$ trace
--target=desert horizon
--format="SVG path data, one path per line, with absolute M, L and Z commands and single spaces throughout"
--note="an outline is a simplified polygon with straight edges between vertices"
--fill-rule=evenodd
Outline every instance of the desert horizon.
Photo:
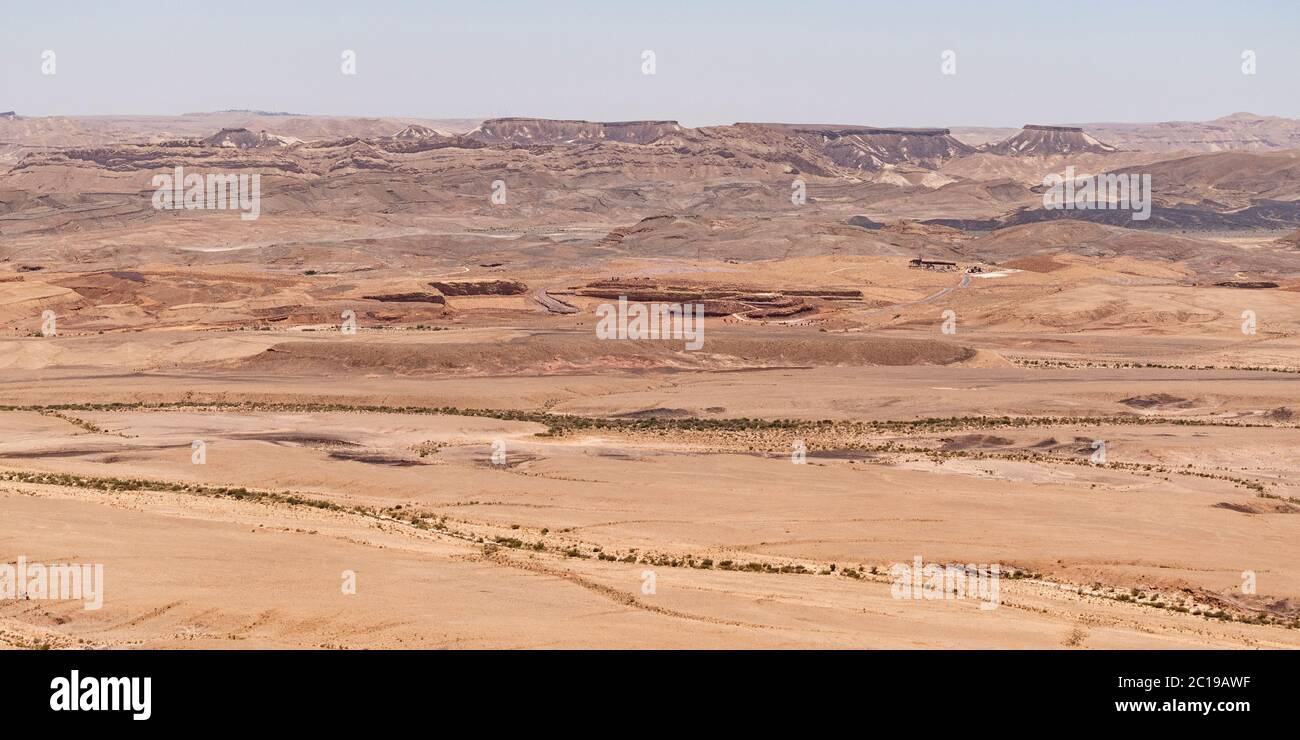
M 8 9 L 0 46 L 0 649 L 12 665 L 0 678 L 14 705 L 52 719 L 251 720 L 255 709 L 296 720 L 425 704 L 430 686 L 402 678 L 418 661 L 482 693 L 529 651 L 556 651 L 575 668 L 617 658 L 642 685 L 661 677 L 624 651 L 672 651 L 660 668 L 737 667 L 779 651 L 792 673 L 865 657 L 873 668 L 858 692 L 879 704 L 927 716 L 934 693 L 990 691 L 1029 717 L 1266 713 L 1286 708 L 1284 656 L 1300 639 L 1300 108 L 1295 97 L 1297 7 L 1155 3 L 1072 12 L 1017 0 L 987 8 L 940 0 L 922 9 L 886 4 L 685 3 L 440 6 L 407 1 L 227 4 L 217 12 L 73 3 Z M 558 698 L 559 683 L 504 692 L 509 702 Z M 611 680 L 600 697 L 640 698 Z
M 1300 274 L 1299 121 L 1237 113 L 1204 123 L 925 129 L 771 122 L 688 128 L 669 120 L 375 119 L 230 111 L 172 117 L 0 117 L 3 367 L 0 469 L 10 547 L 36 563 L 69 556 L 103 565 L 103 602 L 0 603 L 0 639 L 11 647 L 1295 647 L 1298 638 L 1289 514 L 1299 510 L 1292 461 Z M 1116 176 L 1143 203 L 1050 208 L 1046 182 L 1082 188 L 1093 172 Z M 84 536 L 105 517 L 135 545 Z M 156 562 L 193 564 L 160 583 L 148 577 Z

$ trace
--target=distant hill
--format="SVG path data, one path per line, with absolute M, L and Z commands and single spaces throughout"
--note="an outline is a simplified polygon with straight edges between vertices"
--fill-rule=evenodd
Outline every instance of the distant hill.
M 277 147 L 286 146 L 300 141 L 291 137 L 279 136 L 265 132 L 252 132 L 245 128 L 228 128 L 202 139 L 200 143 L 206 146 L 214 146 L 243 149 Z
M 649 143 L 667 134 L 682 130 L 681 126 L 675 121 L 643 121 L 597 122 L 581 120 L 562 120 L 527 118 L 498 118 L 483 121 L 478 127 L 465 135 L 488 143 L 507 143 L 523 145 L 552 145 L 602 141 L 642 144 Z
M 907 163 L 934 168 L 952 158 L 974 153 L 975 149 L 952 137 L 947 128 L 883 128 L 860 126 L 768 123 L 739 123 L 734 127 L 743 131 L 748 126 L 777 130 L 823 152 L 831 161 L 842 167 L 861 170 L 878 170 L 893 165 Z
M 1105 153 L 1118 151 L 1116 147 L 1103 143 L 1079 127 L 1051 126 L 1030 124 L 1025 126 L 1015 135 L 1002 141 L 982 147 L 983 151 L 1006 156 L 1044 156 L 1062 154 L 1093 153 Z
M 1161 151 L 1202 151 L 1300 149 L 1300 120 L 1243 113 L 1235 114 L 1204 122 L 1171 122 L 1138 124 L 1112 123 L 1085 124 L 1086 128 L 1102 139 L 1126 150 Z

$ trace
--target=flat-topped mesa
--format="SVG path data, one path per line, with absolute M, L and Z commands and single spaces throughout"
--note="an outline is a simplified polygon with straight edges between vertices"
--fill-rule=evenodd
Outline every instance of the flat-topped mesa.
M 949 128 L 887 128 L 863 127 L 859 129 L 849 129 L 844 133 L 860 133 L 868 135 L 920 136 L 949 136 L 951 132 Z
M 877 127 L 858 125 L 812 124 L 737 122 L 736 127 L 758 127 L 803 133 L 818 133 L 835 136 L 854 135 L 920 136 L 947 136 L 951 133 L 949 128 L 921 128 Z
M 604 141 L 637 144 L 647 144 L 668 134 L 679 132 L 683 129 L 676 121 L 658 120 L 598 122 L 581 120 L 564 120 L 518 117 L 488 119 L 465 136 L 489 143 L 503 143 L 525 145 L 548 145 L 599 142 Z
M 980 149 L 985 152 L 1008 156 L 1040 156 L 1091 153 L 1109 153 L 1118 151 L 1116 147 L 1104 143 L 1091 136 L 1080 127 L 1027 124 L 1018 133 L 1003 141 L 987 144 Z
M 1069 132 L 1080 133 L 1084 132 L 1082 127 L 1060 126 L 1029 124 L 1025 124 L 1022 130 L 1043 131 Z
M 949 159 L 976 152 L 974 148 L 951 136 L 948 128 L 922 128 L 876 127 L 856 125 L 793 124 L 787 123 L 737 123 L 736 128 L 742 131 L 754 128 L 766 129 L 782 133 L 824 153 L 834 163 L 845 168 L 861 170 L 881 170 L 904 164 L 936 168 Z

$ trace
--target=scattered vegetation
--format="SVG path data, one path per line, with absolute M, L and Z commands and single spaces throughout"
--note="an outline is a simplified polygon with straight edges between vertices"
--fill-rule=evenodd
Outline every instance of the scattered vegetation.
M 704 432 L 710 436 L 771 431 L 785 445 L 795 431 L 803 436 L 851 434 L 918 434 L 973 429 L 1132 424 L 1247 427 L 1275 427 L 1291 425 L 1127 415 L 1096 417 L 998 417 L 968 416 L 896 421 L 773 420 L 753 419 L 607 419 L 505 409 L 465 409 L 453 407 L 384 406 L 250 402 L 201 402 L 189 400 L 163 403 L 87 403 L 0 407 L 0 411 L 31 411 L 62 419 L 94 433 L 108 433 L 103 428 L 67 413 L 77 411 L 137 411 L 200 410 L 243 412 L 324 412 L 472 416 L 545 425 L 548 435 L 560 435 L 583 429 L 654 434 Z M 347 505 L 290 491 L 264 491 L 243 487 L 44 472 L 0 471 L 0 481 L 73 487 L 111 492 L 167 492 L 300 507 L 367 517 L 480 544 L 485 556 L 494 556 L 502 550 L 549 553 L 563 557 L 652 566 L 774 574 L 840 576 L 853 580 L 889 581 L 888 569 L 857 564 L 742 561 L 632 550 L 620 552 L 561 539 L 566 530 L 553 534 L 548 528 L 537 529 L 537 538 L 524 539 L 522 524 L 500 525 L 508 534 L 484 534 L 474 530 L 493 526 L 453 520 L 449 516 L 400 505 L 384 508 Z M 1300 618 L 1255 611 L 1233 614 L 1218 606 L 1174 595 L 1149 595 L 1138 589 L 1109 589 L 1095 583 L 1091 588 L 1078 587 L 1078 593 L 1211 619 L 1300 628 Z M 856 446 L 866 452 L 925 455 L 939 463 L 948 458 L 1016 460 L 1062 464 L 1093 465 L 1087 456 L 1071 457 L 1030 450 L 948 450 L 880 440 Z M 1179 474 L 1226 481 L 1249 489 L 1266 498 L 1284 499 L 1268 492 L 1260 482 L 1229 475 L 1184 468 L 1171 469 L 1156 464 L 1111 461 L 1100 467 L 1154 474 Z M 1006 566 L 1003 579 L 1042 579 L 1042 573 Z M 429 443 L 418 450 L 421 456 L 437 453 L 438 445 Z M 481 502 L 459 502 L 466 507 Z
M 1300 368 L 1265 366 L 1221 365 L 1223 366 L 1165 364 L 1145 362 L 1117 362 L 1073 360 L 1032 359 L 1026 358 L 1006 357 L 1010 362 L 1021 367 L 1074 369 L 1085 368 L 1120 369 L 1158 369 L 1204 371 L 1246 371 L 1300 374 Z

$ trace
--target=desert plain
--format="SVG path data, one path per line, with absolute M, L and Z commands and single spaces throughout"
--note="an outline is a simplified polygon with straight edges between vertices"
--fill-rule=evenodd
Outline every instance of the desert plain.
M 670 122 L 350 119 L 234 112 L 176 117 L 0 118 L 0 560 L 104 565 L 102 609 L 73 600 L 0 599 L 0 648 L 1288 648 L 1300 645 L 1300 122 L 1246 115 L 1159 129 L 1113 125 L 970 131 L 747 123 L 691 130 Z M 1040 181 L 1068 166 L 1081 173 L 1150 173 L 1154 202 L 1148 222 L 1116 210 L 1044 211 Z M 154 208 L 154 177 L 177 169 L 259 174 L 261 213 Z M 632 302 L 703 305 L 703 347 L 688 351 L 680 339 L 603 339 L 597 310 L 623 297 Z M 998 598 L 897 599 L 893 566 L 920 558 L 931 564 L 998 564 Z

